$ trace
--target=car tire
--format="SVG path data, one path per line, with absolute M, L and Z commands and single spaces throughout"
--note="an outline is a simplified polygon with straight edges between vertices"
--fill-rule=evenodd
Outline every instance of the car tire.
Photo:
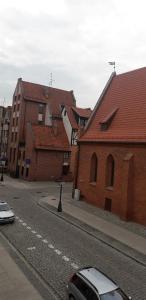
M 77 300 L 72 296 L 71 297 L 70 295 L 69 300 Z

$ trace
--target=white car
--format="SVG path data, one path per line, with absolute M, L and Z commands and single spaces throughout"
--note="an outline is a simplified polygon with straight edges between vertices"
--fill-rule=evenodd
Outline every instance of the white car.
M 0 201 L 0 224 L 7 223 L 13 223 L 15 219 L 15 216 L 13 211 L 5 201 Z

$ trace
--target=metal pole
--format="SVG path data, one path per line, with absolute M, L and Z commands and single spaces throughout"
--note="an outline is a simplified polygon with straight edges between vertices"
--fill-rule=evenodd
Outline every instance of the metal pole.
M 2 181 L 4 181 L 3 174 L 3 167 L 2 167 L 1 180 Z
M 61 202 L 62 198 L 62 187 L 63 187 L 61 182 L 60 187 L 60 197 L 57 211 L 60 212 L 62 212 L 62 200 Z

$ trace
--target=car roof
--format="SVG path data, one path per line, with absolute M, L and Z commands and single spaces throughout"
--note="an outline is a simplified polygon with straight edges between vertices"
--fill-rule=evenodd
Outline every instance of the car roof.
M 102 294 L 112 291 L 118 288 L 118 286 L 111 280 L 105 275 L 97 269 L 93 267 L 88 267 L 90 268 L 85 268 L 78 271 L 79 275 L 80 274 L 90 282 L 98 291 L 99 295 Z

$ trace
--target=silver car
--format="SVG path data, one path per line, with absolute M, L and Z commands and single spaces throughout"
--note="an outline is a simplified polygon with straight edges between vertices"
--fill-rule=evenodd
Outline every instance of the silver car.
M 0 224 L 9 223 L 13 223 L 15 219 L 15 217 L 14 213 L 7 203 L 8 202 L 2 201 L 0 201 Z
M 110 279 L 105 275 L 102 273 L 97 269 L 93 267 L 87 267 L 77 271 L 71 278 L 67 286 L 67 291 L 68 299 L 73 300 L 128 300 L 133 298 L 126 296 L 126 294 Z

